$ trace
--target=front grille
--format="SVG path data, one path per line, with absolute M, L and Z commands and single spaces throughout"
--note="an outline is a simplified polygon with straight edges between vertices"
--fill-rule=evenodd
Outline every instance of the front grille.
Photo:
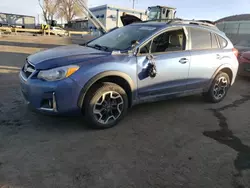
M 22 70 L 26 78 L 30 78 L 29 77 L 33 72 L 35 72 L 35 67 L 27 61 L 26 62 Z

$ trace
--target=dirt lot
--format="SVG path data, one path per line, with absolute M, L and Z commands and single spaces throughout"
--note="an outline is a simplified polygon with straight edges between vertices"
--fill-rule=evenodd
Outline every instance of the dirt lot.
M 49 117 L 30 111 L 26 106 L 21 96 L 19 88 L 18 72 L 28 54 L 38 51 L 42 48 L 52 47 L 62 43 L 57 41 L 49 44 L 30 41 L 31 45 L 23 41 L 8 41 L 0 39 L 0 166 L 0 187 L 29 188 L 82 188 L 86 187 L 125 188 L 135 187 L 142 188 L 178 188 L 182 187 L 189 188 L 250 188 L 250 118 L 249 114 L 250 96 L 250 80 L 238 78 L 236 82 L 223 102 L 219 104 L 210 104 L 205 102 L 201 96 L 194 96 L 168 101 L 139 105 L 130 110 L 125 119 L 116 127 L 106 130 L 92 130 L 87 128 L 82 117 Z M 20 47 L 17 52 L 16 47 Z

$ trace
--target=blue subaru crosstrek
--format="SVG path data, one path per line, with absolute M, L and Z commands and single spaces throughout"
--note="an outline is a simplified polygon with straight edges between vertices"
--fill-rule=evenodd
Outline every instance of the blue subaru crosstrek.
M 107 128 L 116 125 L 124 116 L 129 108 L 139 103 L 199 93 L 203 94 L 205 98 L 214 103 L 219 102 L 225 97 L 230 86 L 234 83 L 238 68 L 237 51 L 227 37 L 213 25 L 204 22 L 192 21 L 171 21 L 169 22 L 147 22 L 131 24 L 111 31 L 83 45 L 72 45 L 55 48 L 39 52 L 28 57 L 24 66 L 20 72 L 21 89 L 24 97 L 31 107 L 41 112 L 52 114 L 58 114 L 83 113 L 90 125 L 100 128 Z

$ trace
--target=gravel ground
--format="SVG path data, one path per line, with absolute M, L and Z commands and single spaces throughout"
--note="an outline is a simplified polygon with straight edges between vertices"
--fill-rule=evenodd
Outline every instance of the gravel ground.
M 182 187 L 189 188 L 250 188 L 250 143 L 249 132 L 250 118 L 249 114 L 250 96 L 250 80 L 238 78 L 223 102 L 216 104 L 205 103 L 201 96 L 194 96 L 154 103 L 138 105 L 131 109 L 125 119 L 116 127 L 106 130 L 90 130 L 82 117 L 50 117 L 33 112 L 26 107 L 19 90 L 18 70 L 23 64 L 28 54 L 22 53 L 0 52 L 0 159 L 0 187 L 29 188 L 85 188 L 128 188 L 132 187 L 145 188 L 178 188 Z

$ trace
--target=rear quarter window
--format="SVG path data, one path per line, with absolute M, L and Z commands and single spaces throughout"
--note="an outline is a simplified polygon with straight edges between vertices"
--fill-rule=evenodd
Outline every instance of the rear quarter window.
M 211 37 L 212 47 L 213 49 L 217 49 L 220 48 L 216 38 L 216 35 L 213 33 L 211 33 Z
M 227 45 L 227 40 L 222 37 L 218 35 L 217 36 L 220 46 L 220 48 L 225 48 Z

